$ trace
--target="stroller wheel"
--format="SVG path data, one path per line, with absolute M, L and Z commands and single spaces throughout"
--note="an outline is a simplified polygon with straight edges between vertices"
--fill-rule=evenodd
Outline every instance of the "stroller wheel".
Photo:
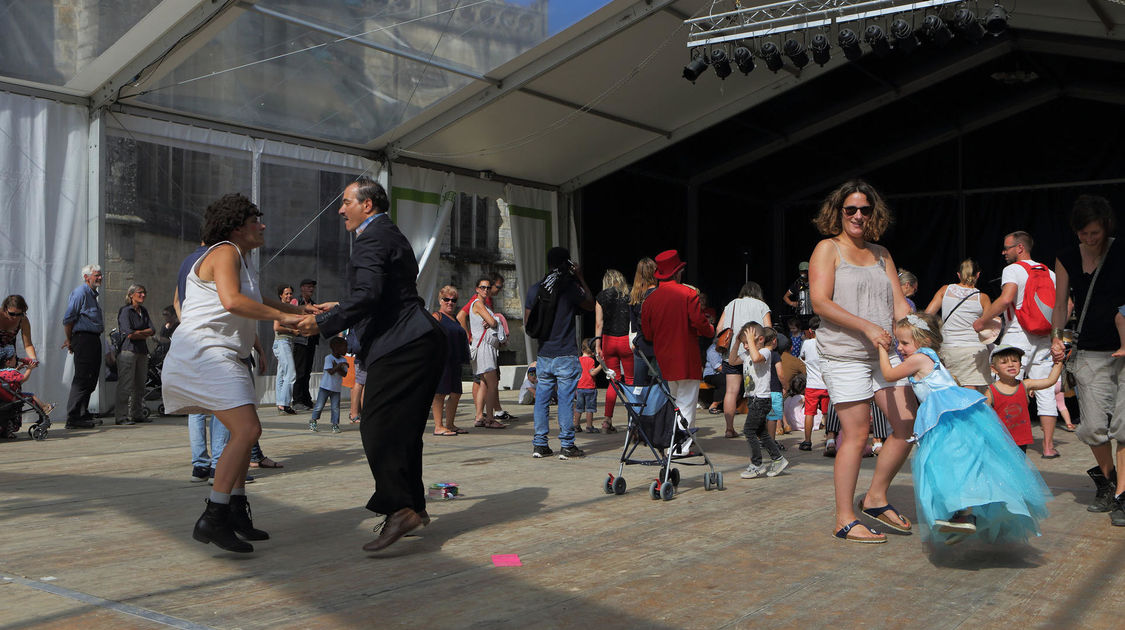
M 710 473 L 704 474 L 703 482 L 705 491 L 709 491 L 713 489 L 712 479 L 713 475 Z
M 603 491 L 607 494 L 613 494 L 614 490 L 613 486 L 614 482 L 613 475 L 609 474 L 603 484 Z
M 670 472 L 670 481 L 673 486 L 678 487 L 680 480 L 680 473 L 678 469 L 672 469 Z
M 613 482 L 613 490 L 614 494 L 621 495 L 625 494 L 626 490 L 626 482 L 624 477 L 617 477 Z
M 672 483 L 667 483 L 661 485 L 659 489 L 659 495 L 662 500 L 667 501 L 671 500 L 673 498 L 675 491 L 675 487 Z
M 151 415 L 151 411 L 147 406 L 143 405 L 141 406 L 142 410 L 142 417 L 147 418 Z
M 660 500 L 660 482 L 654 481 L 650 484 L 649 491 L 649 495 L 652 500 Z
M 715 480 L 714 486 L 717 490 L 721 491 L 725 489 L 722 472 L 714 472 Z
M 158 413 L 160 416 L 164 416 L 166 411 L 164 404 L 160 404 L 158 408 Z
M 28 433 L 33 440 L 40 441 L 46 439 L 47 430 L 39 425 L 34 425 L 29 428 Z

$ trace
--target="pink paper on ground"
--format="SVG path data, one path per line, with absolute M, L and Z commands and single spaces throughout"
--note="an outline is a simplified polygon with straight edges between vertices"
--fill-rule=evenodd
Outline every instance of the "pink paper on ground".
M 491 556 L 491 558 L 494 565 L 499 567 L 508 566 L 522 566 L 522 563 L 519 558 L 518 554 L 495 554 Z

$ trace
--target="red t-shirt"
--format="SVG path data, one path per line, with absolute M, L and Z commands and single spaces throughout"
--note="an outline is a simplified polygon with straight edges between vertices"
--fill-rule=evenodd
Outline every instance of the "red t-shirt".
M 1013 438 L 1016 444 L 1020 446 L 1032 444 L 1033 440 L 1031 428 L 1027 393 L 1022 382 L 1014 393 L 1010 395 L 1005 395 L 998 391 L 994 385 L 989 385 L 992 395 L 992 407 Z
M 577 386 L 578 389 L 596 389 L 594 377 L 590 374 L 590 370 L 596 366 L 595 358 L 583 355 L 579 359 L 581 367 L 581 374 Z
M 7 384 L 9 389 L 15 394 L 20 394 L 22 387 L 23 375 L 19 370 L 12 368 L 4 368 L 0 370 L 0 380 Z M 0 388 L 0 401 L 7 402 L 15 400 L 14 396 L 9 394 L 5 389 Z

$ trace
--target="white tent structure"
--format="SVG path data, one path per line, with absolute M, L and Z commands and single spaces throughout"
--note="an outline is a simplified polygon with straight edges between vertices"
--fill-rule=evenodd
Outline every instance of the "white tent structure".
M 221 193 L 242 190 L 266 210 L 270 240 L 260 253 L 263 270 L 284 268 L 287 278 L 309 273 L 327 289 L 339 281 L 348 243 L 333 212 L 335 196 L 346 180 L 364 172 L 380 178 L 392 193 L 393 213 L 424 258 L 443 237 L 451 192 L 502 199 L 509 212 L 521 286 L 538 275 L 546 247 L 574 243 L 575 190 L 849 61 L 837 54 L 825 65 L 739 76 L 720 83 L 711 72 L 694 85 L 678 77 L 688 56 L 686 20 L 732 9 L 733 0 L 59 0 L 3 3 L 0 16 L 0 292 L 26 296 L 35 344 L 44 364 L 35 386 L 47 399 L 64 400 L 67 385 L 60 319 L 69 293 L 81 281 L 81 266 L 98 261 L 107 271 L 107 298 L 132 282 L 149 282 L 153 317 L 167 300 L 180 258 L 195 246 L 201 209 Z M 1125 6 L 1120 0 L 1020 0 L 1010 18 L 1021 48 L 1125 61 L 1121 40 Z M 741 7 L 794 5 L 793 12 L 830 2 L 742 2 Z M 886 99 L 897 98 L 915 86 L 889 87 Z M 823 124 L 836 124 L 864 113 L 855 110 Z M 423 288 L 434 289 L 424 265 Z M 966 2 L 979 11 L 993 2 Z M 993 50 L 963 63 L 981 63 Z M 107 320 L 118 306 L 106 303 Z

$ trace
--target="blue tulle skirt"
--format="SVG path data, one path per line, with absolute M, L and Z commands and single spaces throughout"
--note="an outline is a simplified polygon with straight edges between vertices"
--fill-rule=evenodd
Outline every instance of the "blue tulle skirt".
M 934 525 L 934 519 L 948 519 L 958 510 L 971 508 L 976 519 L 977 533 L 973 536 L 987 542 L 1021 542 L 1040 534 L 1038 523 L 1048 515 L 1046 504 L 1052 497 L 1041 476 L 1018 446 L 982 396 L 979 402 L 970 406 L 939 413 L 940 417 L 919 441 L 913 464 L 913 471 L 918 514 L 934 540 L 944 542 L 951 535 L 938 532 Z M 938 390 L 931 393 L 923 404 L 934 409 L 948 409 L 941 400 L 949 390 Z

